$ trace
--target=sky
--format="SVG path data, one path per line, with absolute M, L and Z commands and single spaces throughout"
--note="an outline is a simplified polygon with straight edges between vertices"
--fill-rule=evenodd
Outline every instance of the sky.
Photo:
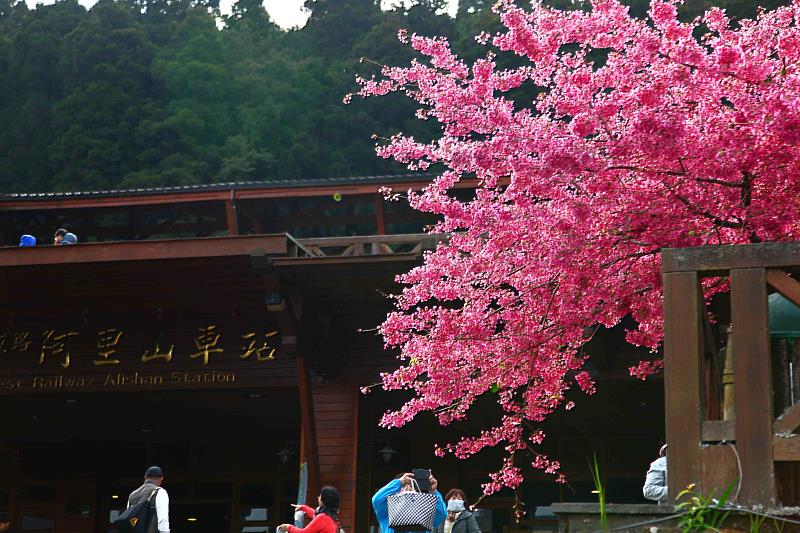
M 263 4 L 273 21 L 284 29 L 302 27 L 306 22 L 310 13 L 302 8 L 306 0 L 264 0 Z M 398 4 L 406 3 L 410 3 L 414 0 L 381 0 L 381 4 L 384 9 L 389 9 Z M 220 8 L 223 14 L 229 14 L 232 6 L 236 0 L 220 0 Z M 27 5 L 32 8 L 37 4 L 41 3 L 48 4 L 54 3 L 55 0 L 26 0 Z M 458 0 L 450 0 L 450 14 L 454 15 L 458 5 Z M 89 9 L 97 0 L 79 0 L 79 3 Z

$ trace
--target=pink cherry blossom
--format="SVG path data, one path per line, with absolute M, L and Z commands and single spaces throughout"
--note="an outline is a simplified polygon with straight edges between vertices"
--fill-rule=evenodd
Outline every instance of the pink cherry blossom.
M 618 0 L 593 0 L 591 10 L 562 12 L 535 3 L 529 9 L 504 0 L 495 7 L 506 29 L 493 37 L 483 32 L 477 40 L 494 49 L 470 65 L 454 55 L 445 39 L 401 35 L 422 57 L 406 67 L 385 67 L 380 78 L 359 80 L 361 97 L 401 92 L 421 107 L 418 117 L 437 122 L 441 132 L 433 141 L 397 134 L 378 147 L 378 154 L 417 169 L 445 169 L 423 191 L 407 193 L 413 208 L 439 215 L 441 221 L 430 231 L 451 236 L 424 257 L 424 263 L 398 278 L 405 286 L 381 329 L 387 348 L 398 349 L 402 367 L 381 377 L 385 390 L 410 389 L 416 394 L 400 409 L 383 415 L 383 426 L 398 427 L 429 411 L 444 425 L 467 418 L 478 397 L 493 397 L 502 409 L 502 416 L 479 433 L 436 446 L 437 453 L 467 458 L 487 447 L 502 446 L 508 457 L 484 487 L 486 493 L 520 485 L 525 467 L 539 468 L 561 479 L 558 462 L 539 453 L 543 422 L 554 412 L 575 405 L 565 397 L 574 386 L 591 395 L 595 386 L 586 370 L 583 348 L 597 327 L 612 327 L 630 315 L 638 326 L 627 333 L 629 342 L 657 351 L 663 338 L 660 251 L 664 248 L 798 239 L 800 228 L 800 1 L 733 26 L 722 10 L 714 8 L 693 24 L 678 21 L 676 0 L 653 0 L 647 21 L 633 18 Z M 452 190 L 464 178 L 478 178 L 473 200 L 456 200 Z M 494 53 L 520 55 L 525 65 L 508 71 L 497 67 Z M 659 371 L 663 363 L 655 356 L 630 371 L 641 378 Z M 726 288 L 725 284 L 704 284 L 706 298 Z M 701 22 L 711 31 L 698 42 Z

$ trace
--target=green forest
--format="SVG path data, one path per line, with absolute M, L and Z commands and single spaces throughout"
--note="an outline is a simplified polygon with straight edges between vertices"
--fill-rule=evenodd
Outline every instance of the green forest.
M 355 89 L 354 76 L 374 74 L 380 65 L 401 65 L 412 59 L 412 52 L 396 40 L 397 30 L 449 37 L 457 53 L 470 60 L 487 52 L 473 40 L 481 30 L 496 31 L 501 28 L 488 0 L 461 0 L 456 18 L 444 14 L 445 0 L 421 0 L 412 6 L 383 12 L 375 0 L 306 0 L 311 16 L 304 28 L 285 32 L 271 21 L 259 0 L 238 0 L 229 16 L 220 14 L 218 0 L 101 0 L 88 11 L 74 0 L 59 0 L 55 4 L 29 9 L 24 2 L 0 0 L 0 192 L 25 192 L 94 190 L 278 179 L 297 179 L 401 173 L 405 168 L 375 156 L 373 135 L 388 136 L 400 130 L 426 139 L 437 125 L 414 119 L 414 105 L 396 96 L 342 104 L 343 96 Z M 721 5 L 738 18 L 753 16 L 756 8 L 751 0 L 715 0 L 704 5 Z M 569 9 L 586 8 L 580 0 L 549 0 L 550 4 Z M 689 0 L 683 8 L 687 18 L 701 11 L 704 2 Z M 645 15 L 647 0 L 629 0 L 634 14 Z M 769 0 L 769 9 L 784 1 Z

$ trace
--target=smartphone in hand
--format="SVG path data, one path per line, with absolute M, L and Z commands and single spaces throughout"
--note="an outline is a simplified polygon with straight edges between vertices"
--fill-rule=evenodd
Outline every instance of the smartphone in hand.
M 418 485 L 420 491 L 425 492 L 430 492 L 432 488 L 430 482 L 431 472 L 429 469 L 425 469 L 415 468 L 412 472 L 417 485 Z

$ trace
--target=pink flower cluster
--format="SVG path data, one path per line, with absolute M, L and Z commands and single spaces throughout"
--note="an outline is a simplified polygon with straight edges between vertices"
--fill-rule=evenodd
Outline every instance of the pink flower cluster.
M 558 464 L 535 452 L 543 436 L 538 425 L 557 409 L 572 407 L 564 395 L 574 384 L 589 394 L 595 390 L 591 378 L 582 369 L 589 327 L 614 326 L 629 314 L 639 325 L 627 334 L 630 342 L 657 351 L 663 337 L 660 253 L 662 248 L 798 239 L 800 204 L 800 1 L 732 27 L 724 12 L 715 8 L 690 25 L 677 20 L 676 0 L 653 0 L 647 21 L 632 18 L 618 0 L 593 0 L 591 10 L 562 12 L 536 4 L 526 10 L 507 0 L 495 6 L 506 29 L 491 39 L 484 33 L 478 40 L 525 59 L 522 68 L 498 70 L 492 53 L 470 65 L 453 55 L 446 40 L 403 35 L 423 58 L 406 67 L 385 68 L 380 79 L 360 80 L 363 98 L 401 91 L 423 107 L 418 116 L 438 122 L 442 135 L 428 142 L 398 134 L 379 147 L 378 154 L 420 170 L 436 165 L 446 170 L 420 193 L 408 193 L 413 208 L 441 215 L 435 233 L 450 233 L 450 239 L 425 256 L 424 264 L 399 278 L 406 285 L 381 330 L 388 348 L 399 348 L 402 367 L 382 377 L 384 389 L 411 389 L 417 394 L 398 411 L 386 413 L 381 423 L 388 427 L 402 426 L 422 412 L 433 412 L 442 425 L 465 419 L 478 398 L 491 394 L 502 408 L 501 420 L 481 433 L 438 448 L 466 458 L 489 446 L 504 446 L 509 458 L 486 486 L 487 492 L 518 485 L 522 477 L 521 456 L 536 457 L 527 465 L 557 474 Z M 465 178 L 478 178 L 474 199 L 461 202 L 451 192 Z M 631 374 L 643 377 L 661 369 L 658 361 L 640 364 Z M 701 41 L 693 37 L 702 23 L 711 31 Z M 535 98 L 514 100 L 521 87 Z

